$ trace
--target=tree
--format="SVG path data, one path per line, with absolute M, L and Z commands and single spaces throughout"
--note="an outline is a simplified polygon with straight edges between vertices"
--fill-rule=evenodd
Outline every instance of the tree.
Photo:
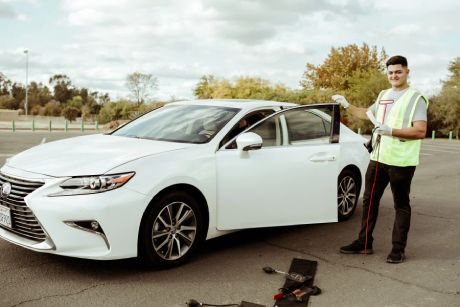
M 44 106 L 43 115 L 48 116 L 60 116 L 61 114 L 61 104 L 59 101 L 51 100 Z
M 15 107 L 15 100 L 12 96 L 8 95 L 0 95 L 0 109 L 18 109 L 16 108 Z
M 379 55 L 376 45 L 371 48 L 365 43 L 359 48 L 355 43 L 344 47 L 335 48 L 333 47 L 323 64 L 316 66 L 309 63 L 306 64 L 306 70 L 300 83 L 304 89 L 318 88 L 320 89 L 327 88 L 331 88 L 335 90 L 347 90 L 350 86 L 349 79 L 356 71 L 379 71 L 383 73 L 385 66 L 384 61 L 387 57 L 383 47 Z
M 51 93 L 48 88 L 41 83 L 38 83 L 34 81 L 33 81 L 29 84 L 28 93 L 28 101 L 29 107 L 31 110 L 34 106 L 38 105 L 39 106 L 43 106 L 52 99 L 52 97 Z
M 15 101 L 13 108 L 15 109 L 19 109 L 19 108 L 24 106 L 25 94 L 25 87 L 21 84 L 14 82 L 11 88 L 11 94 L 13 97 Z
M 144 103 L 148 98 L 152 96 L 154 92 L 157 88 L 157 82 L 158 84 L 157 78 L 150 74 L 146 74 L 138 72 L 133 73 L 128 75 L 126 79 L 126 85 L 132 96 L 136 102 L 138 106 Z
M 385 61 L 387 56 L 383 48 L 378 53 L 376 45 L 371 48 L 364 42 L 360 48 L 355 44 L 348 45 L 344 47 L 332 48 L 328 56 L 322 64 L 316 66 L 312 64 L 307 63 L 303 78 L 300 83 L 305 90 L 317 90 L 322 91 L 327 90 L 329 94 L 342 94 L 353 104 L 360 107 L 367 107 L 371 105 L 381 90 L 389 87 L 385 71 Z M 371 126 L 367 121 L 363 121 L 355 118 L 348 122 L 347 113 L 343 112 L 340 120 L 353 129 L 364 128 L 364 131 L 370 131 Z M 330 95 L 324 101 L 331 101 Z
M 428 116 L 433 123 L 431 123 L 431 128 L 440 131 L 445 135 L 450 131 L 453 131 L 458 139 L 460 135 L 460 58 L 459 56 L 450 63 L 448 70 L 449 70 L 451 74 L 448 80 L 444 81 L 441 91 L 438 95 L 432 98 L 430 106 L 428 110 Z
M 76 119 L 81 111 L 77 108 L 72 106 L 66 106 L 62 111 L 61 115 L 65 118 L 71 122 Z
M 241 99 L 247 99 L 251 98 L 260 99 L 265 99 L 273 89 L 269 81 L 260 78 L 246 77 L 242 77 L 237 79 L 233 88 L 234 96 Z
M 209 99 L 213 98 L 213 90 L 214 84 L 216 80 L 214 75 L 205 75 L 201 77 L 199 82 L 194 89 L 194 93 L 197 98 L 200 99 Z
M 65 75 L 57 74 L 52 76 L 49 80 L 49 84 L 53 87 L 54 91 L 54 100 L 56 100 L 62 103 L 64 103 L 72 98 L 73 94 L 73 89 L 71 81 L 69 77 Z
M 11 90 L 11 81 L 7 79 L 7 78 L 4 74 L 0 72 L 0 95 L 9 95 Z
M 377 70 L 368 70 L 364 71 L 355 71 L 349 79 L 348 77 L 349 87 L 346 91 L 334 92 L 344 94 L 347 99 L 355 105 L 361 107 L 368 107 L 374 102 L 380 92 L 381 91 L 389 86 L 386 75 Z M 361 127 L 364 132 L 369 133 L 373 127 L 370 121 L 354 118 L 350 122 L 345 111 L 342 120 L 349 128 L 356 130 Z

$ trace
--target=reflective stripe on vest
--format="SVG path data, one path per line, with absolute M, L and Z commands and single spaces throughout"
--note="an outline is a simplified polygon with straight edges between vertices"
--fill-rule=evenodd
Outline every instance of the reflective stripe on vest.
M 405 140 L 394 137 L 381 135 L 379 149 L 374 145 L 375 150 L 371 153 L 371 159 L 386 164 L 396 166 L 415 166 L 419 164 L 419 156 L 421 144 L 421 140 Z M 395 129 L 407 128 L 412 126 L 412 121 L 419 98 L 422 97 L 428 108 L 428 100 L 416 90 L 408 88 L 406 92 L 395 102 L 386 118 L 385 124 Z M 386 106 L 378 104 L 377 106 L 376 119 L 382 122 Z M 388 99 L 390 91 L 386 90 L 381 93 L 379 101 Z M 376 134 L 373 139 L 377 139 Z

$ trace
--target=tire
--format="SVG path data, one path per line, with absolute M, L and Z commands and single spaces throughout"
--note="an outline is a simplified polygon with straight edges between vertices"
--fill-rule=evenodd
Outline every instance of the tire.
M 178 191 L 165 194 L 151 204 L 145 213 L 142 221 L 139 236 L 139 256 L 147 265 L 159 268 L 167 268 L 180 265 L 188 261 L 204 238 L 204 229 L 207 229 L 203 223 L 202 213 L 196 200 L 191 196 L 184 192 Z
M 359 195 L 360 189 L 356 174 L 350 170 L 343 170 L 338 178 L 338 220 L 343 221 L 348 220 L 353 214 L 357 206 Z

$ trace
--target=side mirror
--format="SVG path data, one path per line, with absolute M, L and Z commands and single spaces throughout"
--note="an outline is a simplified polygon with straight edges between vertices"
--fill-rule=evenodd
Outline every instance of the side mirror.
M 236 139 L 236 141 L 237 147 L 240 152 L 252 150 L 256 150 L 262 148 L 263 141 L 261 137 L 257 134 L 252 132 L 245 132 L 247 133 L 240 134 Z

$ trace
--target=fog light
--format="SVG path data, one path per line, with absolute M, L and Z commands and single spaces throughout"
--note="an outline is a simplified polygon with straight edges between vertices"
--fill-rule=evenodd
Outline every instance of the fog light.
M 96 231 L 99 229 L 99 223 L 96 221 L 91 221 L 91 228 Z
M 86 221 L 65 221 L 66 224 L 73 227 L 74 226 L 78 226 L 80 229 L 89 231 L 93 232 L 104 233 L 102 229 L 100 224 L 95 220 L 88 220 Z
M 71 227 L 91 233 L 99 236 L 102 237 L 108 249 L 110 250 L 110 245 L 106 236 L 102 228 L 98 222 L 94 220 L 88 220 L 84 221 L 64 221 L 65 224 Z

